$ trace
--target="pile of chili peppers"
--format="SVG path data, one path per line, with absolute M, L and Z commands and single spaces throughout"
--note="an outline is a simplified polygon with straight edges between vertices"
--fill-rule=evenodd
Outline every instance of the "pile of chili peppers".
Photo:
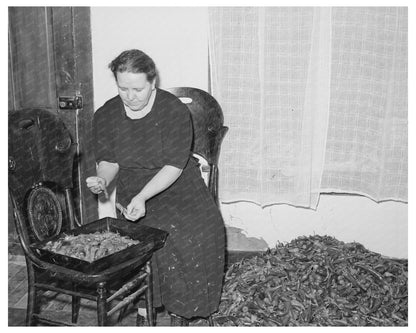
M 328 236 L 315 236 L 300 237 L 286 244 L 280 244 L 258 256 L 244 259 L 230 266 L 226 273 L 219 311 L 213 317 L 215 326 L 408 326 L 408 261 L 388 258 L 367 250 L 360 243 L 345 243 Z

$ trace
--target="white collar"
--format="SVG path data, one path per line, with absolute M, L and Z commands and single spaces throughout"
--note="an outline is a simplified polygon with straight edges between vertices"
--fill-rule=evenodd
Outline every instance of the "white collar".
M 151 111 L 155 100 L 156 94 L 156 89 L 153 90 L 148 103 L 142 110 L 136 111 L 132 111 L 130 108 L 123 104 L 127 117 L 134 120 L 136 119 L 140 119 L 144 117 Z

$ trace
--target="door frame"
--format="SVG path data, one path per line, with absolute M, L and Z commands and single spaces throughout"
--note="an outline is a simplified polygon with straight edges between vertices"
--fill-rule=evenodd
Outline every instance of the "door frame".
M 85 178 L 96 173 L 92 142 L 92 123 L 94 112 L 94 103 L 92 65 L 92 50 L 90 12 L 90 7 L 43 7 L 45 11 L 45 27 L 53 41 L 47 46 L 52 48 L 53 64 L 55 75 L 51 75 L 50 84 L 56 86 L 56 96 L 51 96 L 54 110 L 71 128 L 73 140 L 77 147 L 77 152 L 74 163 L 74 198 L 77 216 L 81 225 L 96 220 L 98 216 L 97 199 L 86 187 Z M 19 52 L 11 46 L 12 32 L 9 27 L 9 111 L 17 111 L 23 103 L 19 102 L 17 93 L 19 89 L 13 79 L 13 75 L 16 65 L 13 61 L 13 52 Z M 77 94 L 82 95 L 83 107 L 76 110 L 59 110 L 58 105 L 58 96 L 73 96 Z M 24 10 L 29 11 L 33 9 L 39 10 L 39 7 L 25 7 Z M 9 7 L 9 10 L 19 10 L 19 7 Z M 33 107 L 43 107 L 40 105 L 33 105 Z
M 95 161 L 93 152 L 92 139 L 92 124 L 94 112 L 94 108 L 92 50 L 91 26 L 90 17 L 90 7 L 69 7 L 69 9 L 64 9 L 67 7 L 52 8 L 54 14 L 52 17 L 55 25 L 57 21 L 62 24 L 62 20 L 65 20 L 63 11 L 70 10 L 72 13 L 73 25 L 72 23 L 73 49 L 73 58 L 75 62 L 75 80 L 79 85 L 79 91 L 75 91 L 83 96 L 83 108 L 78 111 L 77 132 L 78 152 L 76 156 L 76 165 L 78 169 L 76 173 L 78 180 L 74 181 L 78 188 L 79 197 L 75 200 L 80 212 L 81 223 L 85 224 L 98 218 L 98 205 L 96 196 L 90 192 L 86 185 L 85 178 L 96 173 Z M 63 29 L 60 38 L 67 36 L 67 30 Z

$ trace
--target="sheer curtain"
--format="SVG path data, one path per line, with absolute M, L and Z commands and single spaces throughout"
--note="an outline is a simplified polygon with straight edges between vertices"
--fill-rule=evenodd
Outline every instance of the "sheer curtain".
M 223 143 L 220 161 L 220 198 L 221 202 L 250 201 L 263 206 L 278 203 L 283 203 L 316 209 L 321 191 L 363 194 L 377 200 L 388 198 L 407 201 L 407 32 L 407 11 L 401 8 L 247 7 L 210 7 L 209 12 L 209 38 L 211 77 L 211 91 L 223 108 L 225 123 L 230 129 Z
M 315 208 L 319 199 L 320 185 L 323 167 L 329 107 L 330 62 L 330 9 L 306 7 L 297 8 L 260 7 L 209 8 L 210 35 L 209 39 L 212 93 L 218 100 L 224 110 L 225 124 L 231 129 L 223 142 L 220 161 L 220 198 L 222 202 L 245 200 L 264 206 L 276 203 L 282 203 Z
M 322 192 L 342 192 L 366 195 L 376 201 L 391 199 L 407 202 L 408 163 L 407 156 L 407 69 L 407 9 L 403 7 L 392 7 L 373 8 L 354 7 L 352 8 L 334 8 L 332 18 L 332 68 L 330 112 L 325 165 L 322 182 Z

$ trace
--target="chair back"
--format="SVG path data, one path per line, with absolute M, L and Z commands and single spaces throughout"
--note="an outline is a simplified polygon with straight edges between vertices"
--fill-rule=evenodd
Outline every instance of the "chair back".
M 58 234 L 63 231 L 74 227 L 74 208 L 71 191 L 72 185 L 72 177 L 75 149 L 69 132 L 60 118 L 53 111 L 45 109 L 27 109 L 9 112 L 8 123 L 8 145 L 9 161 L 8 169 L 9 191 L 15 214 L 15 220 L 20 240 L 26 242 L 40 241 Z
M 174 88 L 165 89 L 177 97 L 187 106 L 190 111 L 193 124 L 194 136 L 192 147 L 193 153 L 202 157 L 208 162 L 208 187 L 217 204 L 218 202 L 218 163 L 221 143 L 229 127 L 223 126 L 224 120 L 222 110 L 215 98 L 208 93 L 200 89 L 189 87 L 174 87 Z

